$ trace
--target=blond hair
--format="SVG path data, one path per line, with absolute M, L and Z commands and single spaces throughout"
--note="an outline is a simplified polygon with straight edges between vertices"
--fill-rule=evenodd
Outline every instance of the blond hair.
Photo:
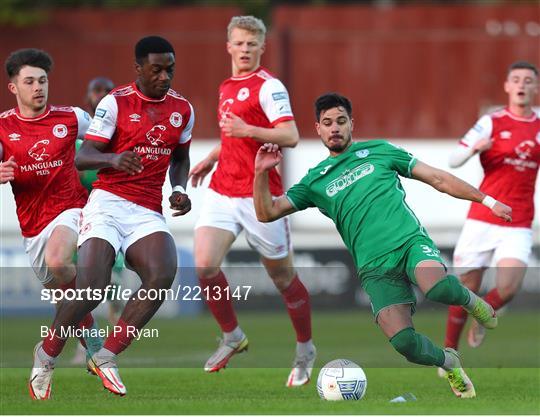
M 265 39 L 266 31 L 266 27 L 263 21 L 257 17 L 251 16 L 234 16 L 231 20 L 229 24 L 227 29 L 227 33 L 228 39 L 230 39 L 231 33 L 234 28 L 237 28 L 245 30 L 259 36 L 263 40 Z

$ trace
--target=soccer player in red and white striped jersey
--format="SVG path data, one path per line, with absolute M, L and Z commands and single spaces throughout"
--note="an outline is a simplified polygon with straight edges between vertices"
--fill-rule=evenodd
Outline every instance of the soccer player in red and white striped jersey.
M 472 156 L 479 153 L 485 176 L 480 186 L 480 190 L 513 208 L 513 221 L 509 224 L 489 215 L 489 208 L 477 203 L 472 204 L 454 253 L 454 265 L 464 272 L 459 279 L 471 290 L 479 291 L 485 269 L 493 264 L 497 267 L 496 286 L 483 297 L 496 311 L 510 301 L 522 285 L 532 246 L 532 223 L 534 215 L 534 193 L 540 158 L 540 120 L 532 107 L 539 88 L 538 69 L 532 64 L 525 62 L 516 62 L 510 66 L 503 88 L 508 95 L 508 107 L 482 116 L 460 142 L 450 159 L 450 166 L 455 167 L 461 166 Z M 457 349 L 460 336 L 468 315 L 460 306 L 450 306 L 449 310 L 445 346 Z M 477 348 L 484 339 L 484 330 L 473 323 L 468 334 L 468 344 Z
M 266 225 L 257 221 L 253 200 L 254 160 L 261 143 L 269 142 L 284 147 L 295 147 L 299 139 L 287 91 L 283 84 L 267 70 L 259 65 L 264 50 L 266 28 L 261 20 L 252 16 L 237 16 L 232 18 L 228 28 L 227 52 L 231 55 L 232 67 L 232 76 L 224 81 L 219 88 L 218 121 L 221 132 L 221 144 L 191 170 L 192 185 L 197 187 L 212 170 L 217 161 L 218 165 L 212 177 L 200 217 L 195 227 L 195 261 L 203 293 L 207 296 L 207 304 L 223 333 L 223 342 L 205 364 L 206 372 L 215 372 L 226 366 L 231 356 L 246 349 L 248 341 L 238 323 L 231 298 L 214 296 L 206 290 L 219 288 L 219 293 L 230 294 L 228 282 L 220 266 L 235 239 L 241 231 L 245 230 L 248 243 L 261 255 L 261 261 L 283 298 L 296 334 L 296 356 L 286 386 L 296 386 L 308 383 L 316 354 L 316 350 L 311 337 L 311 315 L 309 295 L 294 269 L 287 217 Z M 276 197 L 283 195 L 281 179 L 275 168 L 269 173 L 271 194 Z
M 21 49 L 12 53 L 6 61 L 6 70 L 10 81 L 7 88 L 16 96 L 17 107 L 0 114 L 0 184 L 10 182 L 17 206 L 17 213 L 24 241 L 25 248 L 37 277 L 45 288 L 69 290 L 75 288 L 76 272 L 72 259 L 76 248 L 79 219 L 88 194 L 81 184 L 74 164 L 75 150 L 75 139 L 83 137 L 90 123 L 89 115 L 78 107 L 48 105 L 48 74 L 52 66 L 52 59 L 45 51 L 34 49 Z M 50 394 L 50 384 L 40 384 L 36 374 L 32 372 L 29 387 L 33 399 L 48 399 Z M 81 343 L 92 353 L 100 349 L 102 345 L 101 338 L 81 338 Z M 90 313 L 80 317 L 79 326 L 90 328 L 94 326 L 94 321 Z M 39 367 L 43 361 L 38 356 L 37 360 Z

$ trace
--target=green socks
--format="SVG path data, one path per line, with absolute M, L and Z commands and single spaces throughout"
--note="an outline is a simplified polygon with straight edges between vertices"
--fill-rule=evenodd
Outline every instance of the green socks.
M 423 335 L 418 333 L 411 326 L 400 331 L 389 340 L 393 347 L 409 361 L 417 364 L 441 366 L 445 363 L 445 355 L 442 349 L 434 345 L 430 339 Z
M 425 295 L 429 300 L 448 305 L 459 305 L 463 306 L 468 304 L 470 300 L 469 290 L 461 284 L 459 280 L 454 275 L 447 275 L 433 286 Z

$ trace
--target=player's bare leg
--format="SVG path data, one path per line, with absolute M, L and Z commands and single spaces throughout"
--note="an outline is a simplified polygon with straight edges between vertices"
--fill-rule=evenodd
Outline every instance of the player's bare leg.
M 464 371 L 458 353 L 450 349 L 442 349 L 434 344 L 430 339 L 423 335 L 416 332 L 412 320 L 410 304 L 399 304 L 397 305 L 391 305 L 381 310 L 377 316 L 377 323 L 396 351 L 403 355 L 408 361 L 423 365 L 429 365 L 443 367 L 447 372 L 447 376 L 452 390 L 459 398 L 473 398 L 475 394 L 474 386 Z
M 206 372 L 215 372 L 225 367 L 232 355 L 248 350 L 248 339 L 239 326 L 231 299 L 224 297 L 214 297 L 216 287 L 222 295 L 226 292 L 223 290 L 229 286 L 224 274 L 220 267 L 225 256 L 235 239 L 234 234 L 230 231 L 213 227 L 205 226 L 195 229 L 194 255 L 197 273 L 201 287 L 206 298 L 207 305 L 223 332 L 223 338 L 220 342 L 218 348 L 205 364 L 204 368 Z
M 159 308 L 164 300 L 164 296 L 148 297 L 149 291 L 155 291 L 157 295 L 162 290 L 170 289 L 176 275 L 177 260 L 176 247 L 170 234 L 163 232 L 156 232 L 142 238 L 128 248 L 126 254 L 126 262 L 140 277 L 142 284 L 126 305 L 122 314 L 115 327 L 115 332 L 108 337 L 102 349 L 93 355 L 90 362 L 92 367 L 101 379 L 105 388 L 117 395 L 124 395 L 128 392 L 120 377 L 116 363 L 116 356 L 128 347 L 135 336 L 136 332 L 141 330 L 148 322 Z
M 297 344 L 295 357 L 292 369 L 286 381 L 286 386 L 291 387 L 305 385 L 310 381 L 312 370 L 316 357 L 316 349 L 312 341 L 311 334 L 311 312 L 309 295 L 305 287 L 298 277 L 298 275 L 293 265 L 293 257 L 290 251 L 285 258 L 277 259 L 272 259 L 261 257 L 261 260 L 277 289 L 281 292 L 294 328 L 296 333 Z
M 45 262 L 51 271 L 55 278 L 54 280 L 58 287 L 64 284 L 71 282 L 76 276 L 76 269 L 73 260 L 73 255 L 76 251 L 77 237 L 77 233 L 67 226 L 60 225 L 55 227 L 50 236 L 45 247 Z
M 63 300 L 58 306 L 53 324 L 51 328 L 54 332 L 50 332 L 48 336 L 35 347 L 34 354 L 34 363 L 29 383 L 29 387 L 32 398 L 39 399 L 49 399 L 52 383 L 52 373 L 56 358 L 61 352 L 67 340 L 61 337 L 61 330 L 78 324 L 99 304 L 99 300 L 77 300 L 69 301 Z M 89 285 L 93 288 L 105 288 L 110 278 L 110 271 L 115 254 L 113 249 L 108 242 L 100 239 L 90 239 L 80 247 L 78 262 L 78 278 L 77 283 L 79 288 L 85 288 Z M 107 259 L 110 259 L 110 264 L 107 269 Z M 96 263 L 96 258 L 101 261 Z
M 509 258 L 504 258 L 497 263 L 496 276 L 496 287 L 490 291 L 483 297 L 496 311 L 509 302 L 519 290 L 521 288 L 526 271 L 527 265 L 519 259 Z M 485 329 L 476 322 L 473 322 L 469 330 L 467 339 L 470 346 L 474 348 L 479 347 L 483 342 L 486 334 Z

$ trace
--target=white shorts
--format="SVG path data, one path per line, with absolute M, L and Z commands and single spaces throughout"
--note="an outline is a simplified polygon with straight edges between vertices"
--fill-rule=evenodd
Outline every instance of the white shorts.
M 77 245 L 81 246 L 85 241 L 91 238 L 100 238 L 109 242 L 117 255 L 120 250 L 125 254 L 128 248 L 134 243 L 140 239 L 156 232 L 163 232 L 171 234 L 163 215 L 153 210 L 141 206 L 109 192 L 99 189 L 93 189 L 88 201 L 82 212 L 81 226 Z
M 454 251 L 454 267 L 465 268 L 464 272 L 474 269 L 496 265 L 501 259 L 506 258 L 518 259 L 526 264 L 528 264 L 532 246 L 532 229 L 528 228 L 501 226 L 471 219 L 467 219 L 462 230 L 459 240 Z
M 52 281 L 54 277 L 45 262 L 45 254 L 46 246 L 52 233 L 57 226 L 65 226 L 73 230 L 75 234 L 78 234 L 80 215 L 81 217 L 81 208 L 72 208 L 62 212 L 54 219 L 37 235 L 33 237 L 23 239 L 25 250 L 29 257 L 33 269 L 40 282 L 44 285 Z
M 227 230 L 233 233 L 236 238 L 242 230 L 245 230 L 247 243 L 262 256 L 268 259 L 284 259 L 292 249 L 288 219 L 282 218 L 270 223 L 262 223 L 257 220 L 252 197 L 244 198 L 229 197 L 218 193 L 211 189 L 207 189 L 199 218 L 194 229 L 206 226 Z

